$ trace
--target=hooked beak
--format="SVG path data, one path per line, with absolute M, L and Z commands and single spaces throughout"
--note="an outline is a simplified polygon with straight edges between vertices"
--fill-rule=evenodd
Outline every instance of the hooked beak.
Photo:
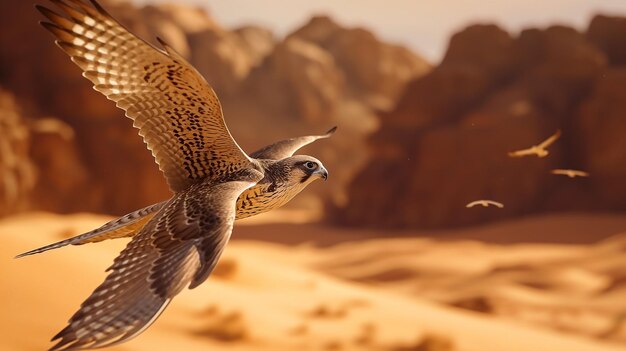
M 314 172 L 314 174 L 316 174 L 321 178 L 325 180 L 327 180 L 328 176 L 328 172 L 324 167 L 320 167 L 319 169 Z

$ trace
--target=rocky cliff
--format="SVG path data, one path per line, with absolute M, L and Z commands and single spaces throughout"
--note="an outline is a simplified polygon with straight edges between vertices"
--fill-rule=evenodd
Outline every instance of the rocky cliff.
M 524 30 L 516 37 L 493 25 L 473 25 L 454 35 L 442 62 L 428 74 L 410 82 L 394 110 L 380 115 L 381 127 L 368 141 L 371 159 L 350 185 L 347 205 L 340 209 L 332 208 L 329 212 L 336 222 L 353 225 L 421 228 L 475 224 L 490 220 L 551 210 L 626 210 L 626 70 L 624 58 L 626 47 L 626 19 L 598 16 L 592 20 L 586 34 L 564 26 Z M 560 128 L 564 136 L 552 146 L 548 157 L 508 158 L 507 152 L 538 144 Z M 550 174 L 553 168 L 574 168 L 590 172 L 592 177 L 571 179 Z M 465 208 L 465 203 L 484 198 L 501 201 L 505 208 Z

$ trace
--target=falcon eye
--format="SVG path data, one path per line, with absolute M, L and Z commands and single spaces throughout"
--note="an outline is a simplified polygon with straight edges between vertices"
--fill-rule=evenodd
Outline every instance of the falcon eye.
M 312 170 L 316 168 L 317 168 L 317 164 L 313 162 L 309 161 L 304 164 L 306 168 Z

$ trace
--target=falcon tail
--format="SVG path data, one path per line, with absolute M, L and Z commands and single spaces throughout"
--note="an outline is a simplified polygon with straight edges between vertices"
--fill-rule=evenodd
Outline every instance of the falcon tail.
M 130 213 L 126 215 L 109 222 L 98 228 L 83 234 L 47 245 L 18 255 L 14 258 L 19 258 L 40 253 L 54 249 L 60 248 L 69 245 L 80 245 L 90 243 L 99 242 L 105 240 L 132 236 L 142 228 L 163 206 L 166 202 L 160 202 Z

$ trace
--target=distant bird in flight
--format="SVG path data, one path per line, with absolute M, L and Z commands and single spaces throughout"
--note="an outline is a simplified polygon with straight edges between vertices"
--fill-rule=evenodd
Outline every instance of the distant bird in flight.
M 95 0 L 51 0 L 62 11 L 62 15 L 40 5 L 36 8 L 50 21 L 40 23 L 56 36 L 56 42 L 83 71 L 83 75 L 93 83 L 95 89 L 117 104 L 134 123 L 174 194 L 169 200 L 146 207 L 109 222 L 90 232 L 21 254 L 19 258 L 72 244 L 77 245 L 114 238 L 133 237 L 128 245 L 114 261 L 105 280 L 80 307 L 63 330 L 52 339 L 61 339 L 51 350 L 75 350 L 105 347 L 126 341 L 142 332 L 154 322 L 175 295 L 186 287 L 193 288 L 204 282 L 215 266 L 231 234 L 234 220 L 251 216 L 282 206 L 316 179 L 327 179 L 328 173 L 320 161 L 310 156 L 292 155 L 300 148 L 318 139 L 330 137 L 335 128 L 322 135 L 301 137 L 280 141 L 247 156 L 231 136 L 226 126 L 219 101 L 213 89 L 191 64 L 160 39 L 163 50 L 155 48 L 132 34 L 107 13 Z
M 589 173 L 588 173 L 584 171 L 568 169 L 554 169 L 550 171 L 552 172 L 550 173 L 557 175 L 563 175 L 567 176 L 571 178 L 580 177 L 589 177 Z
M 489 200 L 477 200 L 472 202 L 471 202 L 466 205 L 466 208 L 471 208 L 475 206 L 480 205 L 484 207 L 493 206 L 500 208 L 503 208 L 504 206 L 503 204 L 495 201 Z
M 557 130 L 557 132 L 544 141 L 538 145 L 532 146 L 529 148 L 511 152 L 507 153 L 511 157 L 522 157 L 526 156 L 535 155 L 541 158 L 548 156 L 549 152 L 548 152 L 547 148 L 559 138 L 561 134 L 561 130 Z

